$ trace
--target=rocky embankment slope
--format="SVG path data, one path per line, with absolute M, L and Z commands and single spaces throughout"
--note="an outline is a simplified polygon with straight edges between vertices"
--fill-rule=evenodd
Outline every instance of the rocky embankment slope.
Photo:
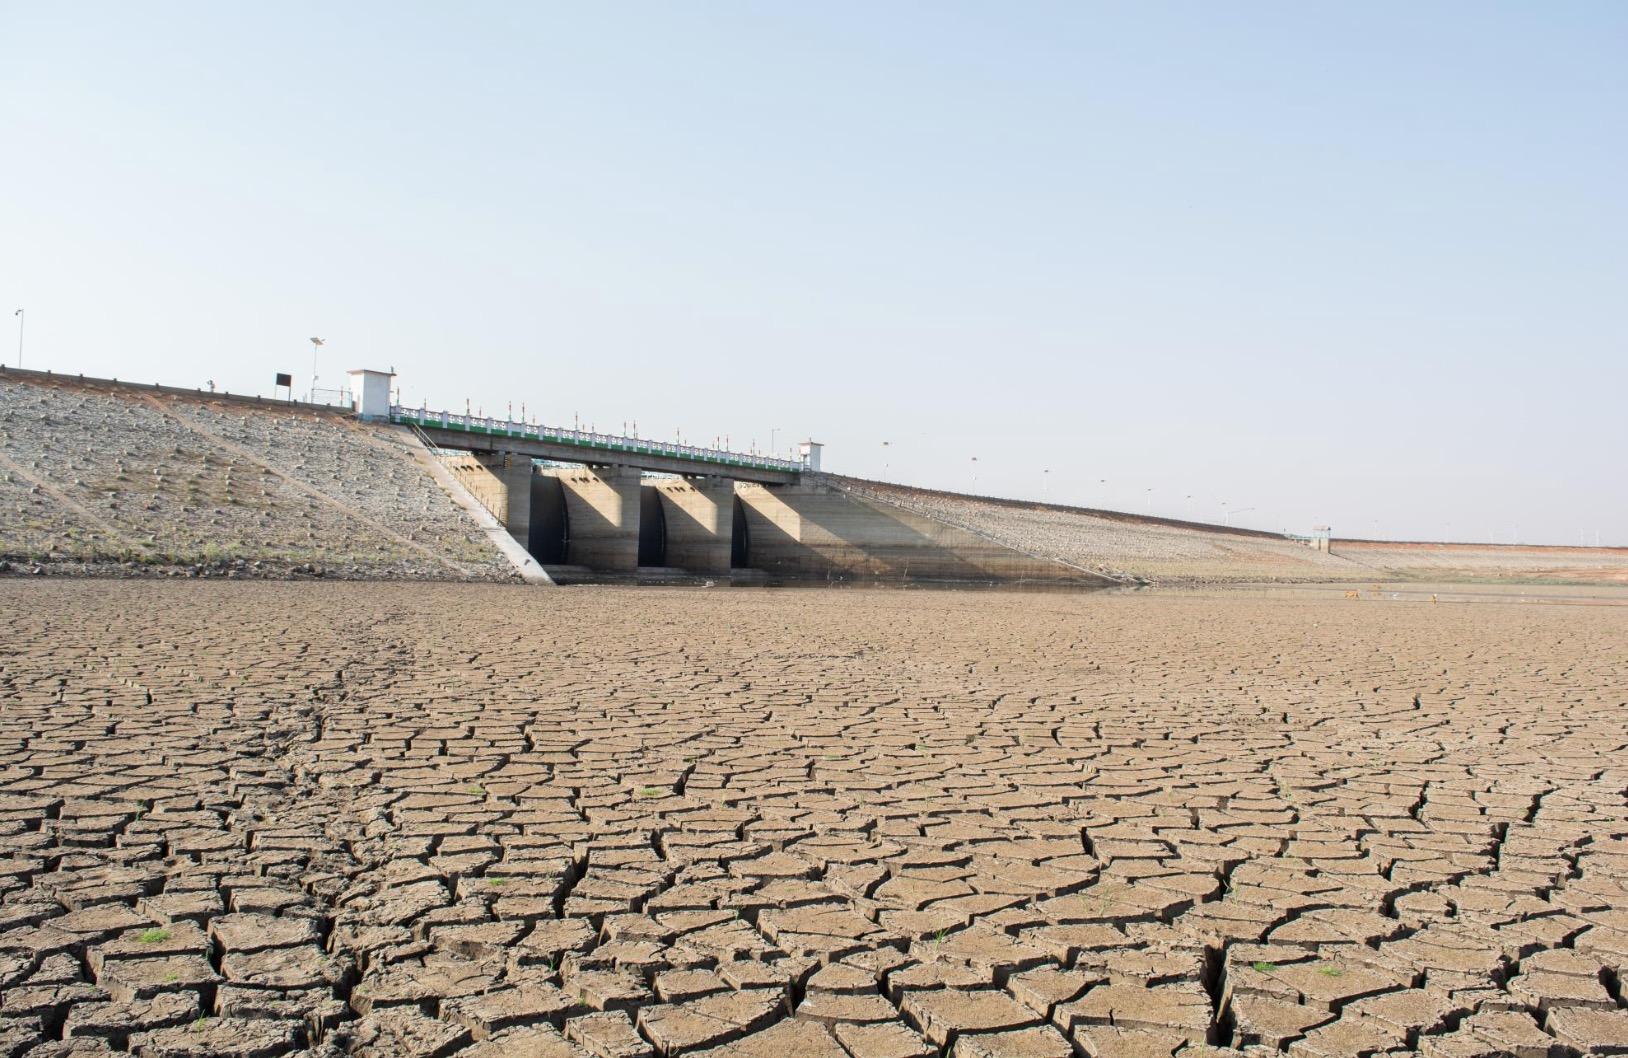
M 512 580 L 512 569 L 394 433 L 360 426 L 342 415 L 200 394 L 194 397 L 65 379 L 45 379 L 8 373 L 0 376 L 0 564 L 0 571 L 74 574 L 468 580 Z
M 1030 555 L 1049 558 L 1127 582 L 1189 583 L 1329 581 L 1371 577 L 1367 569 L 1283 538 L 1257 532 L 1235 531 L 1117 513 L 956 494 L 835 476 L 833 482 L 851 493 L 872 501 L 896 505 L 950 523 Z
M 1183 584 L 1357 582 L 1404 580 L 1440 582 L 1472 581 L 1595 584 L 1628 584 L 1628 548 L 1527 546 L 1462 543 L 1386 542 L 1335 539 L 1326 555 L 1276 534 L 1114 512 L 951 493 L 831 475 L 832 483 L 866 500 L 894 505 L 955 525 L 1028 554 L 1048 558 L 1133 583 Z

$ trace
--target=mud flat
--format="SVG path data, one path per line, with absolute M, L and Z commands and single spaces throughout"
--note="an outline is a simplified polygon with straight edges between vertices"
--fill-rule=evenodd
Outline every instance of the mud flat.
M 1348 600 L 1332 591 L 1009 595 L 996 593 L 575 588 L 546 595 L 504 585 L 86 581 L 0 579 L 0 1053 L 185 1055 L 910 1056 L 1501 1054 L 1619 1053 L 1628 1036 L 1628 607 L 1496 597 L 1436 606 L 1416 595 Z

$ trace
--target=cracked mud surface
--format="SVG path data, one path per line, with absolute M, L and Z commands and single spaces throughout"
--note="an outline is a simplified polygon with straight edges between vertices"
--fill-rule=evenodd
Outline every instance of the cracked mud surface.
M 497 586 L 4 581 L 0 596 L 0 1054 L 634 1056 L 709 1053 L 743 1058 L 1263 1054 L 1464 1056 L 1628 1053 L 1628 607 L 1361 605 L 1307 598 L 587 589 L 546 593 Z

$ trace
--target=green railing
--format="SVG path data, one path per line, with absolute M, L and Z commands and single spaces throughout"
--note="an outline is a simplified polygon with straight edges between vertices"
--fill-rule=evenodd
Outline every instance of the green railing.
M 659 442 L 644 439 L 480 417 L 392 406 L 389 419 L 394 423 L 411 425 L 424 429 L 435 429 L 535 441 L 593 450 L 652 456 L 731 467 L 797 473 L 805 469 L 801 463 L 790 460 L 718 449 Z

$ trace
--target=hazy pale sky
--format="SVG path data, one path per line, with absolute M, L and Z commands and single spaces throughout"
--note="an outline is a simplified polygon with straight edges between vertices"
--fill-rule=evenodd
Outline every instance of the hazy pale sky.
M 309 385 L 312 334 L 327 338 L 320 374 L 394 365 L 407 402 L 539 417 L 745 447 L 816 436 L 836 471 L 962 490 L 978 491 L 1218 520 L 1273 529 L 1333 524 L 1337 535 L 1628 543 L 1628 3 L 446 3 L 0 3 L 0 308 L 26 307 L 25 366 L 269 394 L 276 370 Z M 0 336 L 0 356 L 16 363 L 16 330 Z

